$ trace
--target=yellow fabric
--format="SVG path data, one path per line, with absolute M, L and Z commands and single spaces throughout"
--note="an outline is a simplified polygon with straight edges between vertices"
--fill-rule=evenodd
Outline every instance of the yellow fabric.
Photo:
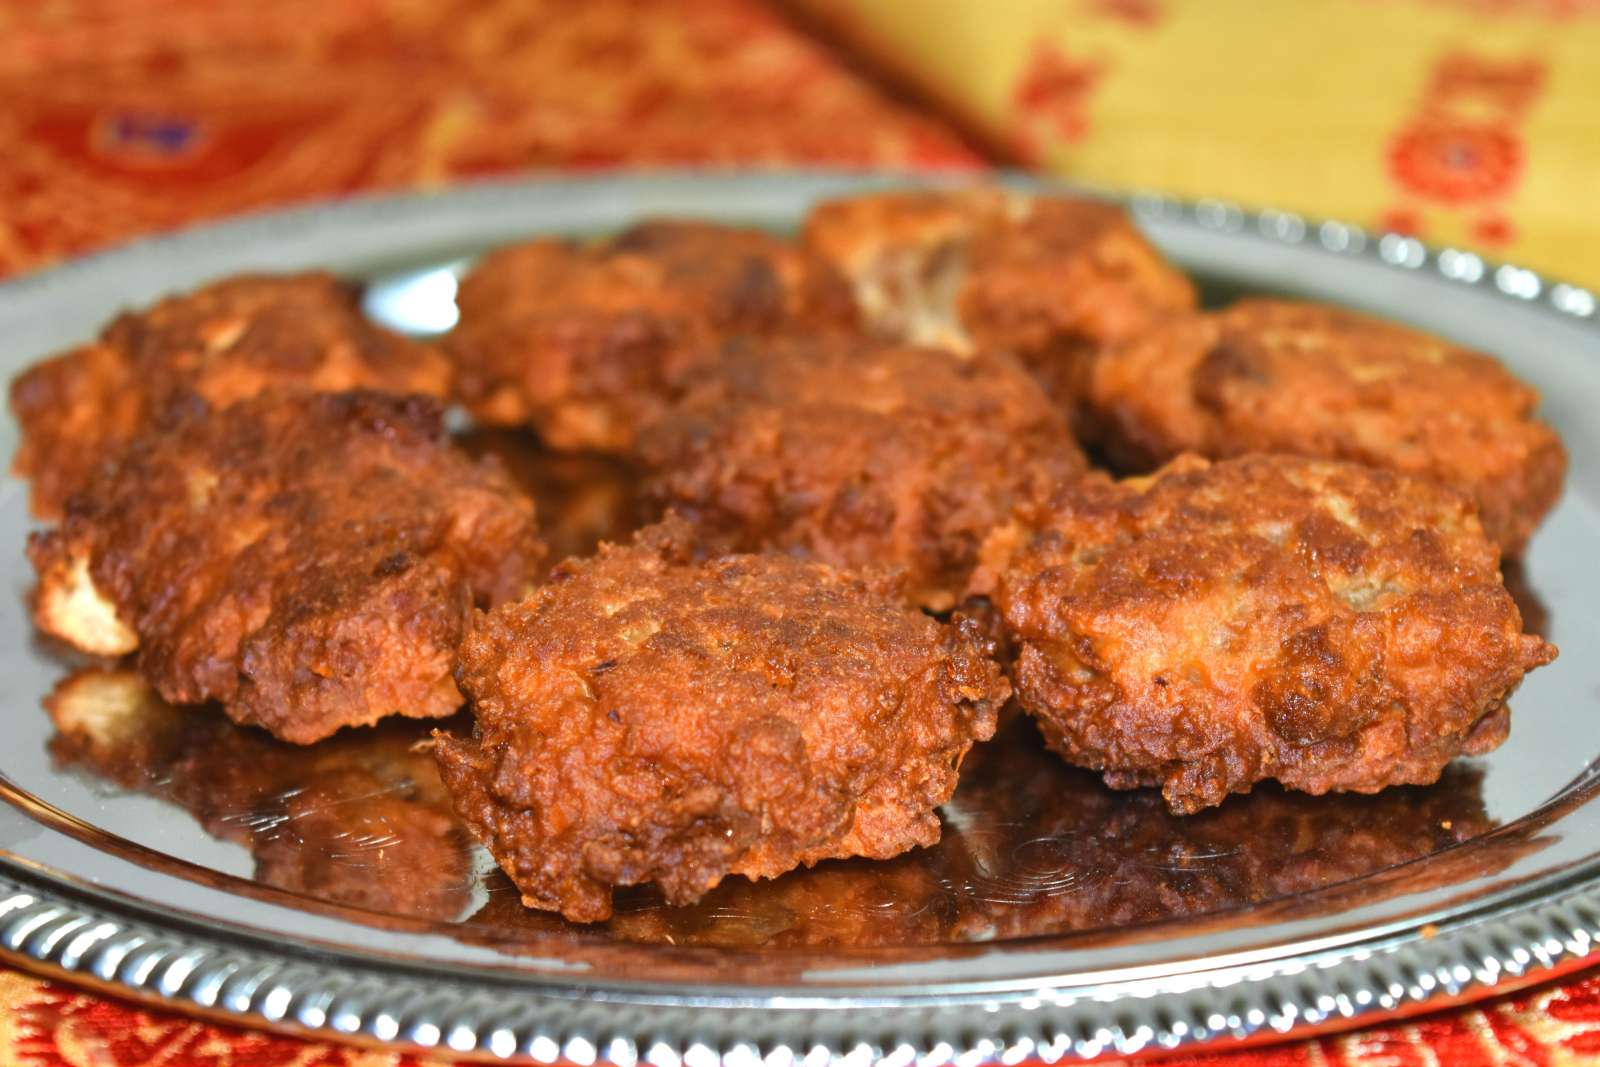
M 1019 158 L 1085 182 L 1276 207 L 1413 233 L 1435 244 L 1471 247 L 1592 287 L 1600 287 L 1600 0 L 794 0 L 883 65 L 917 83 Z

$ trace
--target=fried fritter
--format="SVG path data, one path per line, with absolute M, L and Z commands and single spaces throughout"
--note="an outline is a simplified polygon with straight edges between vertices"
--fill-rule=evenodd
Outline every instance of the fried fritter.
M 462 647 L 458 680 L 476 708 L 472 739 L 438 738 L 440 769 L 459 813 L 521 890 L 525 904 L 587 923 L 610 916 L 613 887 L 654 881 L 671 903 L 693 902 L 731 873 L 759 880 L 829 857 L 887 858 L 939 839 L 936 807 L 952 795 L 961 761 L 973 742 L 989 738 L 1010 687 L 971 634 L 901 607 L 883 578 L 849 576 L 824 565 L 778 556 L 731 555 L 696 564 L 688 526 L 672 515 L 625 547 L 606 546 L 591 560 L 570 561 L 529 598 L 477 617 Z
M 1423 480 L 1360 465 L 1282 456 L 1249 456 L 1215 464 L 1185 456 L 1152 477 L 1117 483 L 1099 475 L 1064 485 L 1049 504 L 1020 508 L 1017 520 L 991 537 L 975 587 L 991 587 L 1019 656 L 1015 676 L 1020 702 L 1038 721 L 1048 743 L 1070 762 L 1099 770 L 1113 788 L 1159 785 L 1174 812 L 1194 812 L 1266 778 L 1314 794 L 1433 782 L 1451 757 L 1496 748 L 1510 727 L 1506 699 L 1527 671 L 1554 659 L 1556 648 L 1523 631 L 1517 608 L 1501 582 L 1497 555 L 1464 495 Z
M 1473 497 L 1486 533 L 1514 558 L 1560 495 L 1567 459 L 1557 434 L 1533 415 L 1539 396 L 1493 359 L 1410 329 L 1340 309 L 1307 303 L 1254 299 L 1215 313 L 1173 317 L 1145 335 L 1094 360 L 1082 395 L 1086 413 L 1078 428 L 1099 443 L 1115 463 L 1143 470 L 1187 450 L 1218 458 L 1252 452 L 1278 452 L 1357 461 L 1427 478 L 1460 488 Z
M 449 392 L 449 364 L 439 352 L 377 327 L 360 314 L 356 289 L 325 273 L 282 276 L 241 276 L 164 300 L 145 310 L 115 319 L 95 342 L 36 364 L 11 383 L 11 406 L 21 426 L 21 445 L 14 461 L 14 473 L 32 480 L 31 507 L 41 518 L 59 518 L 70 494 L 85 486 L 97 465 L 111 459 L 178 394 L 193 392 L 220 408 L 272 387 L 331 392 L 365 388 L 443 396 Z
M 764 336 L 798 327 L 808 332 L 853 324 L 855 310 L 844 282 L 822 263 L 763 231 L 686 221 L 660 221 L 641 224 L 608 241 L 589 245 L 548 238 L 492 252 L 462 283 L 457 301 L 462 321 L 445 342 L 456 363 L 460 396 L 479 423 L 494 425 L 532 424 L 548 446 L 565 451 L 628 452 L 639 429 L 658 417 L 685 373 L 714 359 L 728 334 Z
M 907 595 L 914 604 L 939 612 L 958 601 L 986 534 L 1007 517 L 1014 503 L 1084 470 L 1084 460 L 1062 417 L 1035 382 L 1008 356 L 981 352 L 966 360 L 944 350 L 859 340 L 849 343 L 790 340 L 732 347 L 719 365 L 701 374 L 675 408 L 640 439 L 646 497 L 691 517 L 706 535 L 744 549 L 779 548 L 843 567 L 896 566 L 907 571 Z
M 851 279 L 863 318 L 888 336 L 963 352 L 997 348 L 1017 355 L 1059 402 L 1070 402 L 1082 359 L 1103 346 L 1135 336 L 1159 313 L 1191 309 L 1197 297 L 1186 276 L 1165 262 L 1117 206 L 1092 200 L 1055 196 L 1027 196 L 990 186 L 947 190 L 902 191 L 827 201 L 813 210 L 804 231 L 804 244 Z
M 451 679 L 455 650 L 471 610 L 523 596 L 536 575 L 545 548 L 537 537 L 534 509 L 495 464 L 470 461 L 446 444 L 438 401 L 361 392 L 318 394 L 270 391 L 216 412 L 196 397 L 170 412 L 72 498 L 61 527 L 31 538 L 28 553 L 41 579 L 34 614 L 40 628 L 90 653 L 113 655 L 139 650 L 139 670 L 173 703 L 219 702 L 235 722 L 261 725 L 283 740 L 308 744 L 349 725 L 368 724 L 391 714 L 431 718 L 452 712 L 462 701 Z

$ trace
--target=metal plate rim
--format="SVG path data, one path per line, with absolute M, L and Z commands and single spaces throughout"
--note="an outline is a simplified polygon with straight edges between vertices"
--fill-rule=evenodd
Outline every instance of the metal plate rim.
M 1539 897 L 1435 933 L 1342 946 L 1326 959 L 1293 957 L 1187 974 L 1181 988 L 1164 988 L 1162 979 L 1066 991 L 1040 987 L 1024 995 L 929 996 L 922 1002 L 864 997 L 723 1000 L 684 997 L 673 1003 L 649 1003 L 578 985 L 532 991 L 507 976 L 475 981 L 399 963 L 316 958 L 324 953 L 278 955 L 193 931 L 149 924 L 76 899 L 13 870 L 0 875 L 0 958 L 162 1008 L 198 1012 L 225 1022 L 289 1032 L 310 1039 L 360 1040 L 489 1058 L 667 1067 L 793 1061 L 874 1064 L 910 1048 L 920 1064 L 1045 1061 L 1153 1054 L 1223 1041 L 1252 1043 L 1356 1027 L 1520 989 L 1582 968 L 1600 948 L 1600 880 L 1592 868 L 1559 898 Z

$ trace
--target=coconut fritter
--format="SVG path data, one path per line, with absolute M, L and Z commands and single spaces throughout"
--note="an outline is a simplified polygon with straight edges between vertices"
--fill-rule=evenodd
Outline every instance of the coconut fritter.
M 1099 442 L 1113 460 L 1131 468 L 1149 467 L 1187 450 L 1215 457 L 1267 451 L 1359 461 L 1460 487 L 1474 498 L 1485 530 L 1509 556 L 1516 556 L 1560 494 L 1567 459 L 1556 433 L 1533 416 L 1539 396 L 1493 359 L 1414 330 L 1328 306 L 1256 298 L 1215 313 L 1173 317 L 1144 336 L 1094 360 L 1083 394 L 1087 415 L 1079 427 Z
M 1313 794 L 1433 782 L 1452 757 L 1496 748 L 1508 731 L 1507 697 L 1527 671 L 1554 659 L 1556 648 L 1523 631 L 1517 608 L 1501 582 L 1497 555 L 1464 495 L 1429 482 L 1355 464 L 1276 456 L 1250 456 L 1214 464 L 1186 456 L 1150 478 L 1119 483 L 1097 476 L 1064 485 L 1049 504 L 1026 507 L 984 547 L 985 567 L 974 584 L 992 588 L 1019 655 L 1015 676 L 1020 702 L 1037 720 L 1049 744 L 1069 761 L 1100 771 L 1113 788 L 1159 785 L 1174 812 L 1195 812 L 1267 778 Z
M 1031 378 L 1008 356 L 981 352 L 966 360 L 944 350 L 859 340 L 848 343 L 795 341 L 735 347 L 688 388 L 680 404 L 640 439 L 648 497 L 692 517 L 706 533 L 750 550 L 770 547 L 802 553 L 844 568 L 884 564 L 906 570 L 908 597 L 918 605 L 940 612 L 956 604 L 972 571 L 982 539 L 1007 516 L 1015 502 L 1082 471 L 1085 462 L 1061 415 Z
M 1118 206 L 1090 200 L 1056 196 L 1027 196 L 990 186 L 947 190 L 902 191 L 827 201 L 814 209 L 805 227 L 804 244 L 849 277 L 864 319 L 889 336 L 964 352 L 996 348 L 1017 354 L 1059 401 L 1070 401 L 1081 359 L 1102 347 L 1137 334 L 1159 313 L 1191 309 L 1196 300 L 1192 283 L 1158 254 Z
M 61 527 L 31 538 L 28 552 L 40 578 L 34 615 L 40 628 L 92 654 L 117 655 L 139 649 L 139 670 L 173 703 L 219 702 L 235 722 L 260 725 L 285 741 L 310 744 L 344 726 L 367 724 L 389 715 L 430 717 L 448 714 L 462 702 L 451 677 L 456 647 L 471 610 L 523 595 L 543 556 L 532 507 L 495 464 L 470 461 L 445 443 L 437 401 L 361 392 L 311 395 L 270 391 L 216 412 L 197 398 L 169 413 L 71 499 Z
M 846 575 L 825 565 L 781 556 L 732 555 L 694 563 L 687 525 L 672 516 L 625 547 L 605 546 L 594 559 L 568 562 L 528 598 L 476 618 L 462 648 L 458 680 L 476 708 L 473 738 L 439 737 L 437 752 L 443 777 L 461 816 L 515 882 L 526 905 L 585 922 L 608 918 L 614 886 L 655 882 L 671 903 L 693 902 L 731 873 L 762 879 L 829 857 L 887 858 L 940 837 L 935 808 L 951 796 L 963 756 L 974 742 L 989 737 L 1009 687 L 974 636 L 901 607 L 884 579 Z
M 765 335 L 799 327 L 809 332 L 853 323 L 854 311 L 847 286 L 826 265 L 762 231 L 687 221 L 657 221 L 640 225 L 597 245 L 546 238 L 491 253 L 462 283 L 457 301 L 462 319 L 445 344 L 457 364 L 459 395 L 480 424 L 533 426 L 547 445 L 562 450 L 628 452 L 638 430 L 659 415 L 685 373 L 714 359 L 728 334 Z
M 96 466 L 112 458 L 179 393 L 195 393 L 220 408 L 271 387 L 330 392 L 362 388 L 443 396 L 449 391 L 449 365 L 440 353 L 377 327 L 360 314 L 356 289 L 325 273 L 285 276 L 241 276 L 161 301 L 144 311 L 119 316 L 91 343 L 36 364 L 11 383 L 11 406 L 21 426 L 21 445 L 13 463 L 16 474 L 32 480 L 31 506 L 41 518 L 58 518 L 69 495 L 85 485 Z

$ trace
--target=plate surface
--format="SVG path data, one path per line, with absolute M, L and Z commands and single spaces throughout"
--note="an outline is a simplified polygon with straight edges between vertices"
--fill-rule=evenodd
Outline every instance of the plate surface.
M 1304 798 L 1268 786 L 1187 820 L 1168 816 L 1153 793 L 1116 794 L 1044 753 L 1026 720 L 971 756 L 939 846 L 881 864 L 835 862 L 756 886 L 734 878 L 693 909 L 667 909 L 650 891 L 627 891 L 608 925 L 585 929 L 521 909 L 508 883 L 456 825 L 427 759 L 409 750 L 427 726 L 391 724 L 299 751 L 200 711 L 143 699 L 132 675 L 78 662 L 33 637 L 26 614 L 25 489 L 13 479 L 0 488 L 0 561 L 11 587 L 0 603 L 0 669 L 9 724 L 0 769 L 0 952 L 134 995 L 254 1023 L 486 1055 L 653 1064 L 892 1058 L 899 1062 L 1128 1054 L 1361 1023 L 1505 989 L 1579 965 L 1600 938 L 1600 572 L 1600 313 L 1591 294 L 1462 253 L 1289 216 L 1145 198 L 1132 203 L 1146 231 L 1217 299 L 1242 291 L 1305 295 L 1386 314 L 1496 354 L 1539 388 L 1573 458 L 1565 498 L 1509 579 L 1532 626 L 1563 649 L 1515 695 L 1511 740 L 1487 758 L 1457 761 L 1438 785 L 1365 797 Z M 678 176 L 518 183 L 336 205 L 248 219 L 128 247 L 0 286 L 5 374 L 91 334 L 115 312 L 232 272 L 326 267 L 374 281 L 367 304 L 377 317 L 429 331 L 450 325 L 453 269 L 481 249 L 537 233 L 609 231 L 647 214 L 681 214 L 791 228 L 814 198 L 893 179 L 818 175 Z M 514 434 L 474 434 L 469 444 L 505 455 L 538 495 L 543 518 L 573 550 L 630 522 L 627 473 L 606 462 L 546 457 Z M 0 453 L 15 449 L 16 426 L 5 419 Z

